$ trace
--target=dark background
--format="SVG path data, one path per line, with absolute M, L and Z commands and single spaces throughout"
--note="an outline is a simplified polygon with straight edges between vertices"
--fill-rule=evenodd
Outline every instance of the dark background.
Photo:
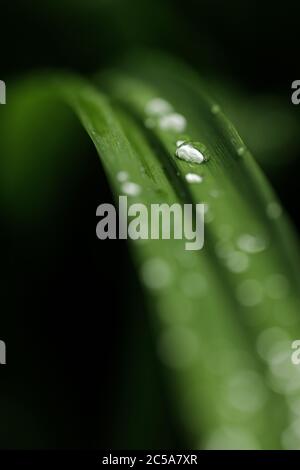
M 4 224 L 1 234 L 3 280 L 0 337 L 7 342 L 7 365 L 0 368 L 0 448 L 58 448 L 153 447 L 160 448 L 184 446 L 184 440 L 168 406 L 147 327 L 146 306 L 130 260 L 126 243 L 122 241 L 101 242 L 95 238 L 96 208 L 101 202 L 113 202 L 110 190 L 93 146 L 74 121 L 78 139 L 65 156 L 67 168 L 50 204 L 40 217 L 17 223 L 11 220 L 7 208 L 2 211 Z M 281 4 L 274 2 L 170 0 L 49 0 L 45 1 L 1 0 L 1 20 L 0 39 L 1 49 L 0 78 L 7 83 L 7 107 L 12 86 L 25 75 L 37 69 L 64 68 L 88 75 L 117 62 L 128 51 L 145 46 L 171 52 L 193 66 L 204 79 L 216 83 L 221 96 L 233 97 L 239 105 L 228 110 L 238 128 L 247 114 L 249 102 L 254 117 L 261 118 L 261 105 L 253 106 L 265 99 L 271 107 L 275 96 L 282 121 L 272 118 L 271 109 L 265 109 L 267 124 L 265 151 L 250 137 L 256 135 L 254 127 L 248 138 L 249 148 L 257 146 L 259 160 L 295 224 L 299 227 L 299 213 L 297 203 L 300 144 L 298 133 L 300 110 L 291 104 L 291 82 L 299 77 L 299 2 L 289 0 Z M 284 145 L 272 146 L 272 129 L 286 128 Z

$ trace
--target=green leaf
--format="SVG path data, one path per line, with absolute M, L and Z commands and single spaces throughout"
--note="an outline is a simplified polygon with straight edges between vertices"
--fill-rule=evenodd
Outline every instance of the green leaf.
M 139 58 L 129 65 L 127 73 L 117 71 L 106 75 L 103 85 L 109 92 L 104 94 L 82 79 L 67 75 L 39 79 L 39 87 L 70 106 L 79 118 L 95 145 L 117 202 L 126 189 L 118 177 L 119 172 L 125 172 L 140 191 L 128 197 L 132 203 L 141 203 L 150 209 L 150 204 L 207 203 L 205 248 L 198 252 L 185 250 L 185 240 L 130 240 L 129 244 L 140 278 L 148 297 L 150 315 L 158 355 L 165 373 L 166 385 L 174 411 L 182 426 L 183 441 L 191 448 L 280 448 L 282 433 L 291 422 L 287 404 L 299 396 L 300 382 L 296 369 L 290 362 L 291 343 L 300 332 L 298 316 L 299 308 L 299 251 L 293 232 L 275 196 L 235 130 L 215 104 L 205 95 L 197 78 L 182 66 L 165 59 L 156 58 L 143 61 Z M 167 130 L 145 110 L 150 101 L 157 97 L 164 99 L 187 120 L 187 128 L 182 132 Z M 196 143 L 208 160 L 201 165 L 180 160 L 176 155 L 178 139 Z M 189 184 L 184 176 L 191 172 L 203 178 L 201 183 Z M 5 171 L 16 171 L 8 163 Z M 16 122 L 11 132 L 19 133 Z M 8 156 L 10 146 L 7 142 L 5 148 Z

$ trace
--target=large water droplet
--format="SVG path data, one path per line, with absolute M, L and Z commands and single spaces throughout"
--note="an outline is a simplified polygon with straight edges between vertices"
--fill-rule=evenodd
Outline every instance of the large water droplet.
M 178 147 L 175 154 L 180 159 L 190 163 L 196 163 L 200 164 L 206 160 L 206 159 L 202 152 L 192 143 L 185 142 L 179 146 Z

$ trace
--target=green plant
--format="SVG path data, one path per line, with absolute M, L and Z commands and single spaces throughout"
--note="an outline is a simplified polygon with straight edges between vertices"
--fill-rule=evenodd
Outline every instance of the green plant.
M 19 85 L 2 127 L 6 136 L 1 144 L 3 153 L 11 158 L 5 162 L 5 173 L 10 183 L 4 189 L 4 196 L 19 208 L 20 202 L 16 196 L 20 186 L 26 187 L 26 178 L 19 179 L 21 164 L 28 171 L 37 164 L 36 145 L 26 150 L 32 161 L 21 159 L 20 143 L 11 140 L 9 136 L 36 134 L 34 116 L 49 116 L 53 101 L 59 99 L 73 109 L 95 145 L 115 197 L 124 193 L 118 177 L 119 172 L 127 172 L 131 181 L 140 188 L 140 192 L 131 196 L 132 202 L 141 202 L 147 206 L 153 203 L 207 203 L 205 248 L 199 252 L 186 251 L 182 240 L 164 240 L 130 241 L 130 248 L 150 305 L 149 309 L 157 348 L 167 380 L 166 385 L 174 411 L 181 422 L 189 447 L 277 448 L 293 445 L 296 437 L 290 412 L 299 396 L 300 375 L 290 361 L 291 343 L 299 333 L 299 250 L 293 231 L 278 200 L 238 134 L 217 104 L 207 97 L 197 77 L 182 65 L 167 57 L 132 58 L 118 70 L 105 72 L 91 83 L 71 75 L 44 75 Z M 146 107 L 157 98 L 162 99 L 169 109 L 165 113 L 177 113 L 187 121 L 181 128 L 161 123 L 162 114 L 155 115 Z M 191 143 L 205 155 L 206 161 L 200 164 L 187 162 L 178 158 L 178 141 Z M 185 175 L 192 172 L 200 183 L 188 183 Z M 46 141 L 44 136 L 39 143 L 43 151 Z M 28 208 L 28 200 L 22 200 L 23 207 Z

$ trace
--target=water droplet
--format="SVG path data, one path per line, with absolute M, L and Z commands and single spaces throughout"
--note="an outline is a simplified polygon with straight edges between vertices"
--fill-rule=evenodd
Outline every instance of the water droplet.
M 266 240 L 263 238 L 259 236 L 255 236 L 250 234 L 243 234 L 238 238 L 237 243 L 238 247 L 243 251 L 244 251 L 250 254 L 258 253 L 264 251 L 266 248 Z
M 154 289 L 160 289 L 165 287 L 169 285 L 172 279 L 172 273 L 170 268 L 167 263 L 163 260 L 159 258 L 154 258 L 148 260 L 143 264 L 141 272 L 142 278 L 147 287 Z
M 280 274 L 273 274 L 267 279 L 266 284 L 266 290 L 267 294 L 270 298 L 278 300 L 278 299 L 282 299 L 286 297 L 289 289 L 289 285 L 288 281 L 286 277 Z
M 185 175 L 185 177 L 186 181 L 190 183 L 201 183 L 203 181 L 203 177 L 194 173 L 189 173 Z
M 197 298 L 202 297 L 204 296 L 207 290 L 207 283 L 205 278 L 200 274 L 196 272 L 189 272 L 191 273 L 186 273 L 183 277 L 181 281 L 181 288 L 184 294 L 185 295 L 190 298 Z
M 121 171 L 117 173 L 117 178 L 119 182 L 126 182 L 124 181 L 128 180 L 129 175 L 128 174 L 126 171 Z
M 242 282 L 238 287 L 236 292 L 237 298 L 241 305 L 248 307 L 253 307 L 257 305 L 262 302 L 263 296 L 263 290 L 260 283 L 255 280 L 250 279 Z
M 175 369 L 181 369 L 189 366 L 197 356 L 199 348 L 198 340 L 194 332 L 188 328 L 184 327 L 174 327 L 168 329 L 164 332 L 161 335 L 158 346 L 158 352 L 161 359 L 166 365 Z
M 161 98 L 152 98 L 146 105 L 145 109 L 145 113 L 151 115 L 158 116 L 172 112 L 173 109 L 170 103 L 165 100 Z
M 220 111 L 220 106 L 217 104 L 213 104 L 211 108 L 211 112 L 214 114 L 218 114 Z
M 279 218 L 282 214 L 282 209 L 280 205 L 277 202 L 273 201 L 275 202 L 270 202 L 267 206 L 266 210 L 267 216 L 271 219 L 275 219 Z
M 135 196 L 139 195 L 141 191 L 141 187 L 137 184 L 132 182 L 127 181 L 122 184 L 122 191 L 126 194 L 130 196 Z
M 248 256 L 244 253 L 238 251 L 234 251 L 230 253 L 229 253 L 226 261 L 226 265 L 230 271 L 236 273 L 240 273 L 246 271 L 249 265 L 249 261 Z
M 187 124 L 186 119 L 183 115 L 176 113 L 172 113 L 163 116 L 159 119 L 159 123 L 158 123 L 161 130 L 171 131 L 176 132 L 183 132 L 185 129 Z
M 180 159 L 190 163 L 196 163 L 200 164 L 206 160 L 202 152 L 198 149 L 191 143 L 184 143 L 177 148 L 176 152 L 176 156 Z
M 239 156 L 243 156 L 245 154 L 246 150 L 247 149 L 243 146 L 242 146 L 238 148 L 237 152 Z

